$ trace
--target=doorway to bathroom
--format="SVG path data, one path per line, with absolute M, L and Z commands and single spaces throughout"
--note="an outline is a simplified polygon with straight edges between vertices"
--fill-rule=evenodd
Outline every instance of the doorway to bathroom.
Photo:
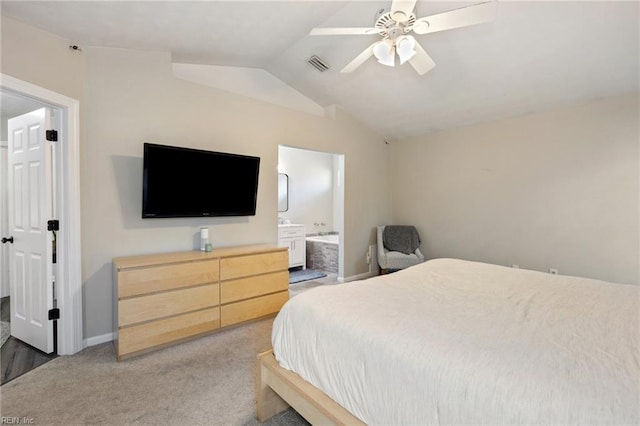
M 290 257 L 290 282 L 293 289 L 343 281 L 344 274 L 344 155 L 281 145 L 278 152 L 278 245 L 289 247 Z

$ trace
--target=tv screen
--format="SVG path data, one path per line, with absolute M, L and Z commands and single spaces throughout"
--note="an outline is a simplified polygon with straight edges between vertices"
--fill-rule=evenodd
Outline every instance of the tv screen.
M 196 217 L 219 216 L 244 216 L 255 215 L 256 209 L 260 158 L 256 157 L 154 144 L 144 142 L 143 175 L 143 195 L 142 218 Z

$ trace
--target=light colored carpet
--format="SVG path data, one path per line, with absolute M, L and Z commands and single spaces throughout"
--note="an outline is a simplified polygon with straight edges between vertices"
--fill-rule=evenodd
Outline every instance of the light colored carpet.
M 98 424 L 121 425 L 135 424 L 210 425 L 257 425 L 254 391 L 256 358 L 258 353 L 270 348 L 270 337 L 273 317 L 227 330 L 118 363 L 111 342 L 90 347 L 73 356 L 61 356 L 1 387 L 0 415 L 32 418 L 34 424 Z M 290 426 L 308 424 L 291 409 L 264 424 Z
M 10 323 L 8 322 L 0 321 L 0 348 L 7 341 L 10 336 Z

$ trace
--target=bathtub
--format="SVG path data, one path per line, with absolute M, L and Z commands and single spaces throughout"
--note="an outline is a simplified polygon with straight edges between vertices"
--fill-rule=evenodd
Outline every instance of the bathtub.
M 331 235 L 311 236 L 306 238 L 306 256 L 307 268 L 323 271 L 327 273 L 338 273 L 339 249 L 339 234 L 329 234 Z
M 306 237 L 306 241 L 309 242 L 317 242 L 333 244 L 339 244 L 339 235 L 337 234 L 331 234 L 329 235 L 324 235 L 320 236 L 320 235 L 308 237 Z

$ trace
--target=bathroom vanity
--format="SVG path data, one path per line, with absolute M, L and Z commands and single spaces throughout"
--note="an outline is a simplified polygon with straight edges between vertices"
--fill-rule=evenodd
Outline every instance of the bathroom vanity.
M 306 270 L 306 252 L 305 229 L 304 225 L 294 224 L 282 224 L 278 226 L 278 247 L 287 247 L 289 251 L 289 268 L 302 266 Z

